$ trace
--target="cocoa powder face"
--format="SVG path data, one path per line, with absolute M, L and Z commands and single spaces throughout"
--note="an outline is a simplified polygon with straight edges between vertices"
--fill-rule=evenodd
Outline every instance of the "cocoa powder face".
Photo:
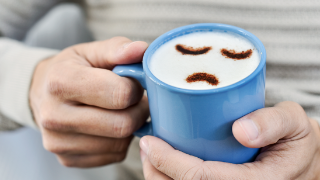
M 237 34 L 221 32 L 197 32 L 177 37 L 167 42 L 157 49 L 151 58 L 149 65 L 151 72 L 161 81 L 175 87 L 186 89 L 213 89 L 227 86 L 235 83 L 243 79 L 252 73 L 257 67 L 260 62 L 260 56 L 252 43 L 243 37 Z

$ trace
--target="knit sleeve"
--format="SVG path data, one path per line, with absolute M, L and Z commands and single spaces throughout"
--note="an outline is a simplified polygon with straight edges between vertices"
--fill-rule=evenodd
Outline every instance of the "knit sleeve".
M 4 116 L 0 113 L 0 131 L 5 131 L 14 130 L 19 128 L 22 127 L 21 125 L 17 123 L 12 120 L 11 120 Z
M 40 61 L 45 59 L 56 54 L 58 52 L 54 50 L 39 48 L 34 48 L 28 47 L 16 41 L 6 38 L 0 38 L 0 126 L 0 130 L 5 129 L 4 126 L 7 126 L 7 129 L 13 129 L 18 126 L 12 123 L 8 123 L 8 120 L 12 120 L 19 124 L 33 127 L 35 128 L 36 126 L 33 120 L 28 98 L 29 94 L 29 90 L 31 83 L 34 69 Z
M 60 2 L 67 1 L 65 0 L 27 0 L 23 1 L 19 0 L 0 0 L 0 36 L 8 37 L 13 39 L 22 40 L 30 27 L 46 13 L 50 9 L 55 5 Z

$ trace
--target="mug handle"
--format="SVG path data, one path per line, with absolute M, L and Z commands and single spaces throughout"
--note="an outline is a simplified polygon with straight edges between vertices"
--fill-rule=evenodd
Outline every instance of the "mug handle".
M 135 79 L 138 80 L 142 87 L 147 90 L 146 86 L 145 77 L 145 72 L 144 74 L 142 63 L 134 63 L 136 64 L 118 65 L 112 70 L 112 71 L 118 75 L 124 77 L 130 77 Z M 142 127 L 135 132 L 133 134 L 136 136 L 141 137 L 147 135 L 153 135 L 152 122 L 146 122 Z

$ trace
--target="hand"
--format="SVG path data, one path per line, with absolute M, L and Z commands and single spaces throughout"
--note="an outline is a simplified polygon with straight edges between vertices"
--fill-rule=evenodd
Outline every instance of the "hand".
M 64 50 L 59 54 L 42 62 L 36 67 L 30 92 L 30 103 L 34 116 L 35 120 L 41 131 L 43 142 L 45 149 L 56 154 L 61 164 L 71 167 L 88 167 L 99 166 L 121 161 L 125 158 L 128 147 L 133 137 L 132 133 L 142 126 L 149 115 L 149 110 L 147 98 L 143 96 L 143 89 L 139 83 L 135 80 L 118 76 L 111 71 L 115 65 L 141 62 L 143 54 L 148 45 L 144 42 L 133 42 L 126 38 L 122 37 L 116 37 L 111 39 L 104 41 L 81 44 L 73 46 Z
M 302 108 L 298 104 L 291 102 L 282 102 L 273 107 L 258 110 L 236 121 L 233 125 L 233 133 L 237 140 L 246 147 L 257 148 L 263 147 L 260 153 L 253 163 L 235 164 L 213 161 L 204 161 L 198 158 L 186 154 L 174 149 L 168 144 L 158 138 L 150 136 L 143 137 L 140 141 L 140 146 L 142 150 L 140 152 L 143 163 L 144 176 L 147 180 L 186 179 L 184 180 L 213 179 L 266 179 L 270 180 L 281 179 L 285 180 L 292 179 L 319 179 L 320 165 L 319 136 L 320 138 L 319 127 L 316 121 L 308 118 Z

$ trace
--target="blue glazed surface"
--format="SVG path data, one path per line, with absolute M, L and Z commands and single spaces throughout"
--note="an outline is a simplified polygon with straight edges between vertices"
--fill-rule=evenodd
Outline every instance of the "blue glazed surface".
M 143 70 L 141 64 L 125 65 L 117 66 L 113 71 L 119 75 L 136 78 L 147 90 L 152 122 L 152 130 L 149 123 L 135 134 L 139 136 L 147 134 L 151 134 L 164 140 L 177 149 L 188 154 L 198 157 L 204 160 L 219 161 L 234 163 L 243 163 L 253 161 L 259 149 L 248 148 L 243 146 L 237 142 L 232 133 L 232 125 L 234 121 L 247 114 L 253 111 L 264 107 L 265 97 L 265 74 L 266 52 L 264 47 L 259 39 L 249 32 L 237 27 L 221 24 L 205 23 L 207 24 L 195 24 L 182 27 L 172 30 L 159 37 L 152 43 L 144 54 L 143 63 Z M 261 58 L 260 63 L 256 70 L 250 75 L 244 79 L 230 86 L 209 90 L 190 90 L 173 87 L 157 79 L 150 71 L 148 67 L 152 54 L 164 43 L 176 37 L 186 34 L 199 31 L 216 31 L 236 33 L 246 38 L 253 43 L 259 53 Z

